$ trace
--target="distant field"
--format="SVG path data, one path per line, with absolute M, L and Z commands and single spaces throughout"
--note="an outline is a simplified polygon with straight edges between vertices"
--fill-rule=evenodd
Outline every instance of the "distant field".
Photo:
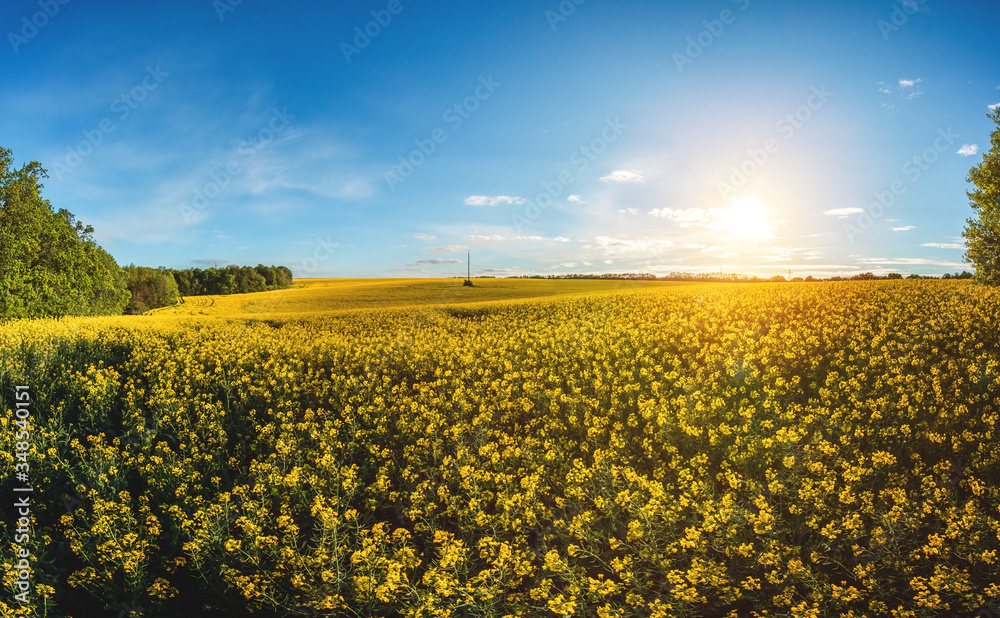
M 317 313 L 353 312 L 358 310 L 501 301 L 644 289 L 658 289 L 696 285 L 685 283 L 638 281 L 496 279 L 475 279 L 473 288 L 463 287 L 461 279 L 299 279 L 287 290 L 240 295 L 187 297 L 177 306 L 160 309 L 150 313 L 161 317 L 176 316 L 256 317 Z
M 29 442 L 34 580 L 43 603 L 36 614 L 0 597 L 2 616 L 251 616 L 280 617 L 525 616 L 744 618 L 993 616 L 1000 590 L 1000 292 L 967 282 L 905 281 L 740 285 L 480 280 L 471 291 L 455 280 L 315 281 L 285 291 L 246 296 L 200 297 L 154 315 L 16 322 L 0 325 L 0 491 L 5 495 L 0 547 L 12 544 L 14 454 Z M 18 384 L 31 389 L 30 438 L 16 437 L 14 392 Z M 9 551 L 0 557 L 10 591 L 14 563 Z

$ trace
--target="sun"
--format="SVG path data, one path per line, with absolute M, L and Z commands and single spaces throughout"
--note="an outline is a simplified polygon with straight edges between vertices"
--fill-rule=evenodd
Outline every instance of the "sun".
M 764 240 L 774 237 L 774 224 L 770 221 L 768 208 L 755 196 L 748 196 L 734 199 L 726 216 L 726 226 L 733 235 L 740 238 L 752 240 Z

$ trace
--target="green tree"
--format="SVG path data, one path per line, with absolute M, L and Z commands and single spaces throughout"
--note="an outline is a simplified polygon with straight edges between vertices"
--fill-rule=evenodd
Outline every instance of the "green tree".
M 996 122 L 997 127 L 992 134 L 990 151 L 984 153 L 982 162 L 970 170 L 967 180 L 975 186 L 974 190 L 967 193 L 976 216 L 968 219 L 964 234 L 966 239 L 967 249 L 964 259 L 976 268 L 976 280 L 989 285 L 1000 285 L 1000 108 L 996 108 L 988 115 Z
M 125 314 L 140 314 L 153 309 L 176 304 L 179 296 L 177 283 L 172 272 L 164 268 L 156 269 L 131 265 L 125 268 L 128 277 L 128 288 L 132 296 L 130 301 L 125 310 Z
M 0 319 L 74 315 L 120 314 L 129 299 L 125 275 L 112 257 L 93 241 L 93 227 L 83 225 L 65 208 L 56 212 L 48 201 L 41 197 L 42 179 L 48 175 L 38 162 L 27 163 L 17 170 L 13 165 L 13 156 L 10 150 L 0 147 Z

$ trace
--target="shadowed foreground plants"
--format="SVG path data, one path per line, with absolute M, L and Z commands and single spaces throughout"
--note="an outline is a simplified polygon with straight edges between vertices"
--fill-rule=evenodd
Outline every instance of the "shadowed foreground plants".
M 284 616 L 837 616 L 970 616 L 1000 594 L 1000 434 L 1000 292 L 965 282 L 899 281 L 649 289 L 477 306 L 474 310 L 387 309 L 267 319 L 101 318 L 11 323 L 0 327 L 0 393 L 9 412 L 15 384 L 30 384 L 35 398 L 32 465 L 36 603 L 33 609 L 2 600 L 4 615 L 94 615 L 122 610 L 155 617 L 206 611 L 239 616 L 252 609 Z M 0 458 L 6 480 L 14 467 L 10 413 L 1 418 Z M 4 553 L 5 586 L 10 586 L 11 559 Z M 13 542 L 7 525 L 0 534 L 6 548 Z

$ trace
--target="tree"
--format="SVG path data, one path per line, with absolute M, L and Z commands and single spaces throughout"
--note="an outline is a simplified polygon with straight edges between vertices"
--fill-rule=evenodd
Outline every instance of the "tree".
M 42 179 L 47 177 L 46 170 L 37 162 L 27 163 L 17 170 L 13 166 L 13 156 L 10 150 L 0 147 L 0 319 L 8 319 L 74 315 L 120 314 L 129 299 L 125 274 L 112 257 L 92 240 L 93 228 L 77 221 L 69 211 L 61 208 L 57 213 L 48 201 L 41 197 Z
M 967 180 L 975 186 L 975 190 L 966 192 L 976 216 L 968 219 L 964 235 L 966 240 L 967 250 L 964 259 L 976 268 L 976 280 L 989 285 L 1000 285 L 1000 107 L 987 114 L 998 124 L 991 137 L 991 149 L 984 153 L 982 162 L 970 170 Z
M 128 278 L 128 288 L 132 296 L 130 301 L 125 310 L 125 314 L 140 314 L 153 309 L 173 305 L 178 301 L 178 287 L 173 274 L 169 270 L 162 268 L 156 269 L 131 265 L 125 268 Z

